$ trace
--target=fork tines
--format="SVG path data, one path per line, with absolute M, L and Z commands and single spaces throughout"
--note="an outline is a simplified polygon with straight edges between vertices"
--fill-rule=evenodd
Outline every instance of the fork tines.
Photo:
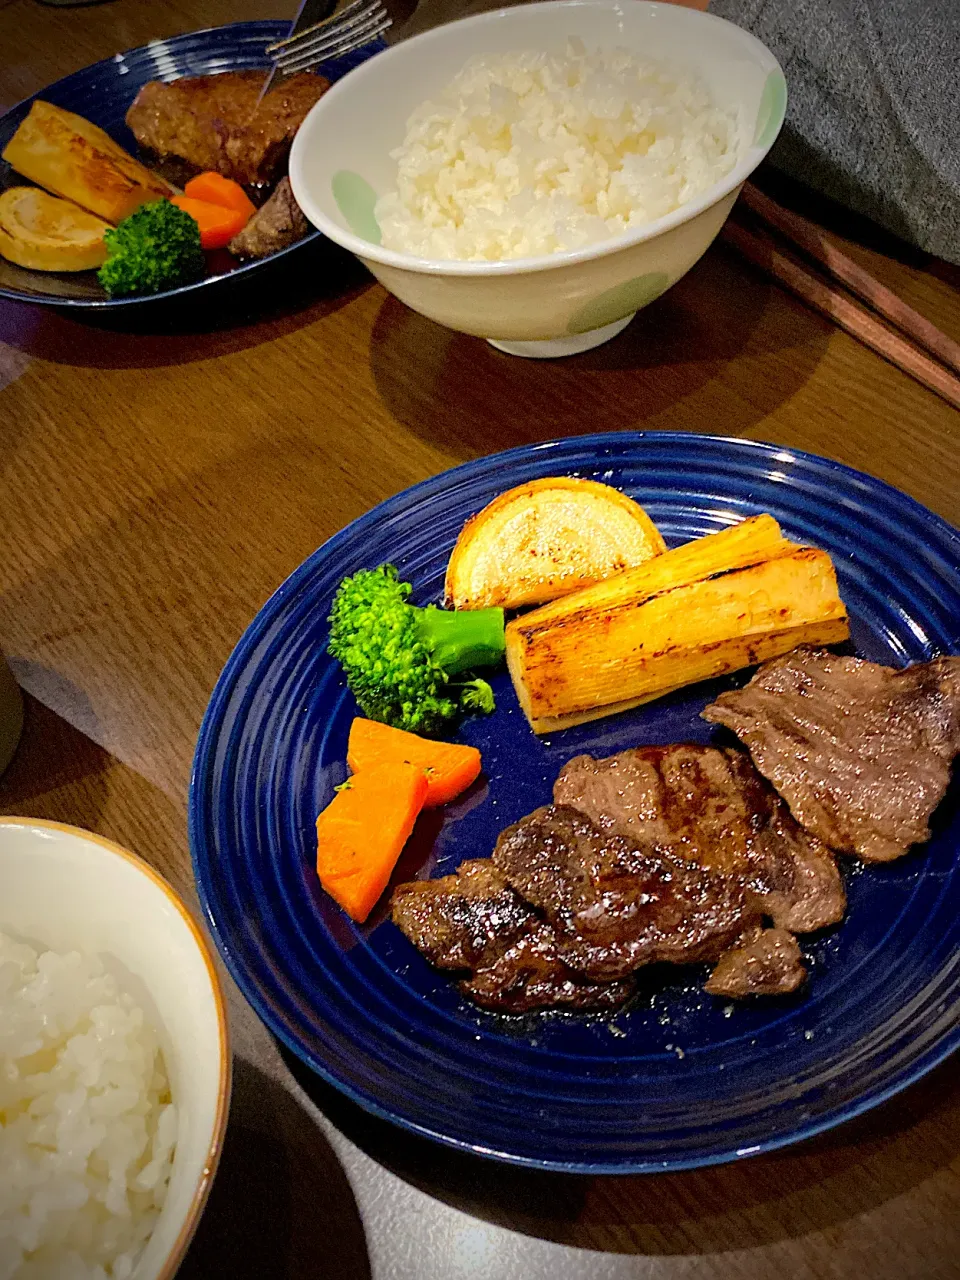
M 326 21 L 301 33 L 270 45 L 267 51 L 281 71 L 287 74 L 311 69 L 321 62 L 341 56 L 363 46 L 388 29 L 393 22 L 380 0 L 352 0 Z

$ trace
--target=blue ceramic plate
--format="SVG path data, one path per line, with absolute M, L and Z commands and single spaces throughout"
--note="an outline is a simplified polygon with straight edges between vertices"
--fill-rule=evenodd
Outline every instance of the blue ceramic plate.
M 54 83 L 0 117 L 0 153 L 5 148 L 37 97 L 88 118 L 136 156 L 137 144 L 125 123 L 125 114 L 140 88 L 150 80 L 170 81 L 178 78 L 270 66 L 264 48 L 289 32 L 289 22 L 271 20 L 238 23 L 160 40 L 89 66 Z M 240 265 L 225 251 L 209 255 L 207 276 L 186 286 L 145 297 L 110 299 L 97 281 L 96 272 L 52 273 L 28 270 L 0 258 L 0 297 L 67 307 L 106 308 L 145 304 L 176 295 L 191 294 L 226 278 L 246 275 L 301 249 L 320 234 L 312 231 L 304 240 L 267 258 Z M 380 39 L 349 56 L 319 68 L 332 81 L 386 46 Z M 24 182 L 9 165 L 0 159 L 0 191 Z
M 221 952 L 242 990 L 271 1030 L 318 1073 L 368 1110 L 445 1143 L 518 1164 L 594 1173 L 686 1169 L 774 1148 L 816 1133 L 882 1101 L 942 1060 L 960 1041 L 960 807 L 955 789 L 937 814 L 933 841 L 893 864 L 849 871 L 847 922 L 805 942 L 812 977 L 803 994 L 735 1006 L 702 993 L 702 970 L 648 971 L 637 1006 L 611 1017 L 546 1014 L 513 1020 L 483 1013 L 460 997 L 453 982 L 432 970 L 380 909 L 365 927 L 354 926 L 319 887 L 314 872 L 314 818 L 346 775 L 345 749 L 355 705 L 325 647 L 330 598 L 342 575 L 389 559 L 415 584 L 417 603 L 439 600 L 448 556 L 463 522 L 507 486 L 554 474 L 580 475 L 618 486 L 646 507 L 671 546 L 769 510 L 789 536 L 825 547 L 834 557 L 858 654 L 896 666 L 960 649 L 960 535 L 927 510 L 874 479 L 820 458 L 763 444 L 683 434 L 600 435 L 524 448 L 466 464 L 401 493 L 346 528 L 313 554 L 269 600 L 241 640 L 218 682 L 199 736 L 190 803 L 191 843 L 203 905 Z M 641 709 L 540 740 L 529 731 L 505 673 L 494 679 L 498 711 L 463 723 L 462 737 L 482 750 L 486 777 L 441 816 L 421 819 L 395 880 L 449 873 L 465 858 L 489 855 L 499 830 L 550 799 L 552 783 L 564 762 L 578 753 L 610 754 L 633 744 L 715 739 L 721 733 L 698 716 L 707 701 L 734 679 L 705 684 Z

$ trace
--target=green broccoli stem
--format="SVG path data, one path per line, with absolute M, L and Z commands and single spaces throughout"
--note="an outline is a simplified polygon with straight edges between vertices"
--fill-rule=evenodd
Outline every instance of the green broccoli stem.
M 505 650 L 504 627 L 504 611 L 500 608 L 473 610 L 442 610 L 433 605 L 416 610 L 420 640 L 430 648 L 433 659 L 448 676 L 483 666 L 495 665 L 503 659 Z

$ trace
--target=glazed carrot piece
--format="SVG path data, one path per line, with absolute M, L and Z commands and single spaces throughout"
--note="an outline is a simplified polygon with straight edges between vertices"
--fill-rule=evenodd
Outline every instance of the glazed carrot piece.
M 233 237 L 245 226 L 248 219 L 247 214 L 204 201 L 178 195 L 173 197 L 171 202 L 195 219 L 200 229 L 201 245 L 204 249 L 213 249 L 225 247 Z
M 353 776 L 317 818 L 317 873 L 324 888 L 355 921 L 363 923 L 382 894 L 424 802 L 428 787 L 422 768 L 401 762 L 373 766 Z
M 231 209 L 239 213 L 245 213 L 248 220 L 256 211 L 256 207 L 240 184 L 214 171 L 207 171 L 196 176 L 184 185 L 184 196 Z
M 428 740 L 411 733 L 357 716 L 352 723 L 348 743 L 348 764 L 356 775 L 379 764 L 407 762 L 425 771 L 428 787 L 424 808 L 432 808 L 447 802 L 465 790 L 479 775 L 481 767 L 481 753 L 474 747 Z

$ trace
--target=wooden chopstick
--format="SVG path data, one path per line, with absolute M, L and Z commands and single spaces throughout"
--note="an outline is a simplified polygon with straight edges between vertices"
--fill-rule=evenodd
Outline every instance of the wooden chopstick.
M 840 281 L 914 341 L 955 371 L 960 372 L 960 346 L 861 267 L 827 238 L 821 228 L 795 212 L 785 209 L 749 182 L 744 187 L 740 197 L 743 203 L 762 220 L 775 228 L 824 265 L 830 274 Z
M 802 299 L 955 407 L 960 409 L 960 379 L 900 335 L 891 331 L 868 311 L 782 252 L 770 238 L 757 234 L 729 220 L 723 228 L 722 237 L 748 260 L 779 280 Z

